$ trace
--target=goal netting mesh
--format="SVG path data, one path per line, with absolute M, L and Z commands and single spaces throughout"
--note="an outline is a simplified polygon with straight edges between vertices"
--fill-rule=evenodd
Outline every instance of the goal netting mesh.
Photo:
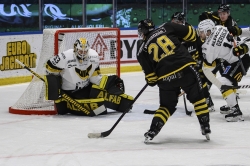
M 55 55 L 68 49 L 72 49 L 74 43 L 78 38 L 83 37 L 87 38 L 91 48 L 97 51 L 100 57 L 100 66 L 102 74 L 113 74 L 120 75 L 120 56 L 119 52 L 120 48 L 120 30 L 117 28 L 65 28 L 61 29 L 44 29 L 43 34 L 43 39 L 41 52 L 36 71 L 34 71 L 42 77 L 45 75 L 45 64 L 49 58 Z M 43 81 L 38 78 L 34 76 L 32 80 L 27 88 L 19 99 L 14 105 L 9 108 L 9 113 L 20 114 L 25 114 L 29 115 L 32 114 L 41 115 L 39 114 L 47 115 L 51 115 L 56 114 L 56 112 L 53 101 L 49 101 L 45 99 L 45 86 Z

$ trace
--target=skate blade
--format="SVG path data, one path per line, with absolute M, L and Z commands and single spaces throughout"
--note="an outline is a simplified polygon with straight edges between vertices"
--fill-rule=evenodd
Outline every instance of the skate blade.
M 206 134 L 205 136 L 207 140 L 210 140 L 210 138 L 209 134 Z
M 228 122 L 240 122 L 244 121 L 244 118 L 241 116 L 237 116 L 239 117 L 227 117 L 226 120 Z
M 149 138 L 145 138 L 144 143 L 146 144 L 150 144 L 150 139 Z

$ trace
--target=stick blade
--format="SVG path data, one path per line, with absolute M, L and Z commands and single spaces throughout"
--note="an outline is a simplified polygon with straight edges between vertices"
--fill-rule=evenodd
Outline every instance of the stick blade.
M 92 139 L 93 138 L 101 138 L 102 137 L 101 133 L 89 133 L 88 136 L 88 138 Z
M 146 114 L 155 114 L 156 110 L 151 110 L 145 109 L 143 113 Z

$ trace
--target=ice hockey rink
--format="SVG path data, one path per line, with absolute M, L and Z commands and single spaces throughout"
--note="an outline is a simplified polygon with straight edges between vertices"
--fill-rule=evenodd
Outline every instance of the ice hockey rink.
M 144 134 L 149 128 L 153 115 L 149 115 L 143 114 L 144 109 L 158 109 L 158 87 L 148 87 L 142 94 L 135 103 L 131 112 L 126 114 L 110 135 L 106 138 L 90 139 L 86 136 L 91 132 L 103 132 L 109 130 L 122 114 L 109 110 L 109 114 L 96 117 L 82 117 L 69 115 L 63 116 L 25 115 L 9 114 L 8 107 L 12 106 L 20 97 L 29 83 L 4 86 L 0 86 L 0 166 L 250 166 L 250 90 L 245 94 L 240 95 L 239 104 L 244 115 L 245 122 L 226 122 L 223 115 L 219 113 L 219 107 L 225 104 L 218 89 L 213 85 L 211 89 L 211 95 L 215 104 L 216 111 L 210 114 L 212 132 L 210 136 L 211 140 L 207 141 L 201 134 L 197 118 L 193 112 L 191 117 L 185 114 L 183 98 L 180 97 L 176 112 L 169 120 L 159 133 L 149 145 L 144 144 Z M 126 93 L 135 97 L 145 84 L 143 72 L 131 72 L 129 73 L 122 73 L 121 76 L 126 86 Z M 245 77 L 240 84 L 250 84 L 250 77 Z M 188 110 L 193 110 L 192 105 L 187 101 Z

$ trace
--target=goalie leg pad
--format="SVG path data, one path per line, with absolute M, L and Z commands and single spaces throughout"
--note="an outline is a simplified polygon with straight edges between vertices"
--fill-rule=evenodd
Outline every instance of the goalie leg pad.
M 46 89 L 45 96 L 46 100 L 57 100 L 60 94 L 61 82 L 61 78 L 60 76 L 52 75 L 45 75 L 44 77 Z
M 134 99 L 132 98 L 134 97 L 125 94 L 121 94 L 123 95 L 120 95 L 121 99 L 120 103 L 116 111 L 120 112 L 129 111 L 132 107 L 131 103 L 132 103 Z
M 59 115 L 64 115 L 68 113 L 69 113 L 70 110 L 67 108 L 67 102 L 62 100 L 63 99 L 59 99 L 56 101 L 55 102 L 57 113 Z
M 106 90 L 100 89 L 100 87 L 96 85 L 92 85 L 92 88 L 90 94 L 90 98 L 102 98 L 104 99 L 104 103 L 106 107 L 117 111 L 122 112 L 127 111 L 131 106 L 129 102 L 131 102 L 133 101 L 133 97 L 128 95 L 124 94 L 119 95 L 109 94 Z

